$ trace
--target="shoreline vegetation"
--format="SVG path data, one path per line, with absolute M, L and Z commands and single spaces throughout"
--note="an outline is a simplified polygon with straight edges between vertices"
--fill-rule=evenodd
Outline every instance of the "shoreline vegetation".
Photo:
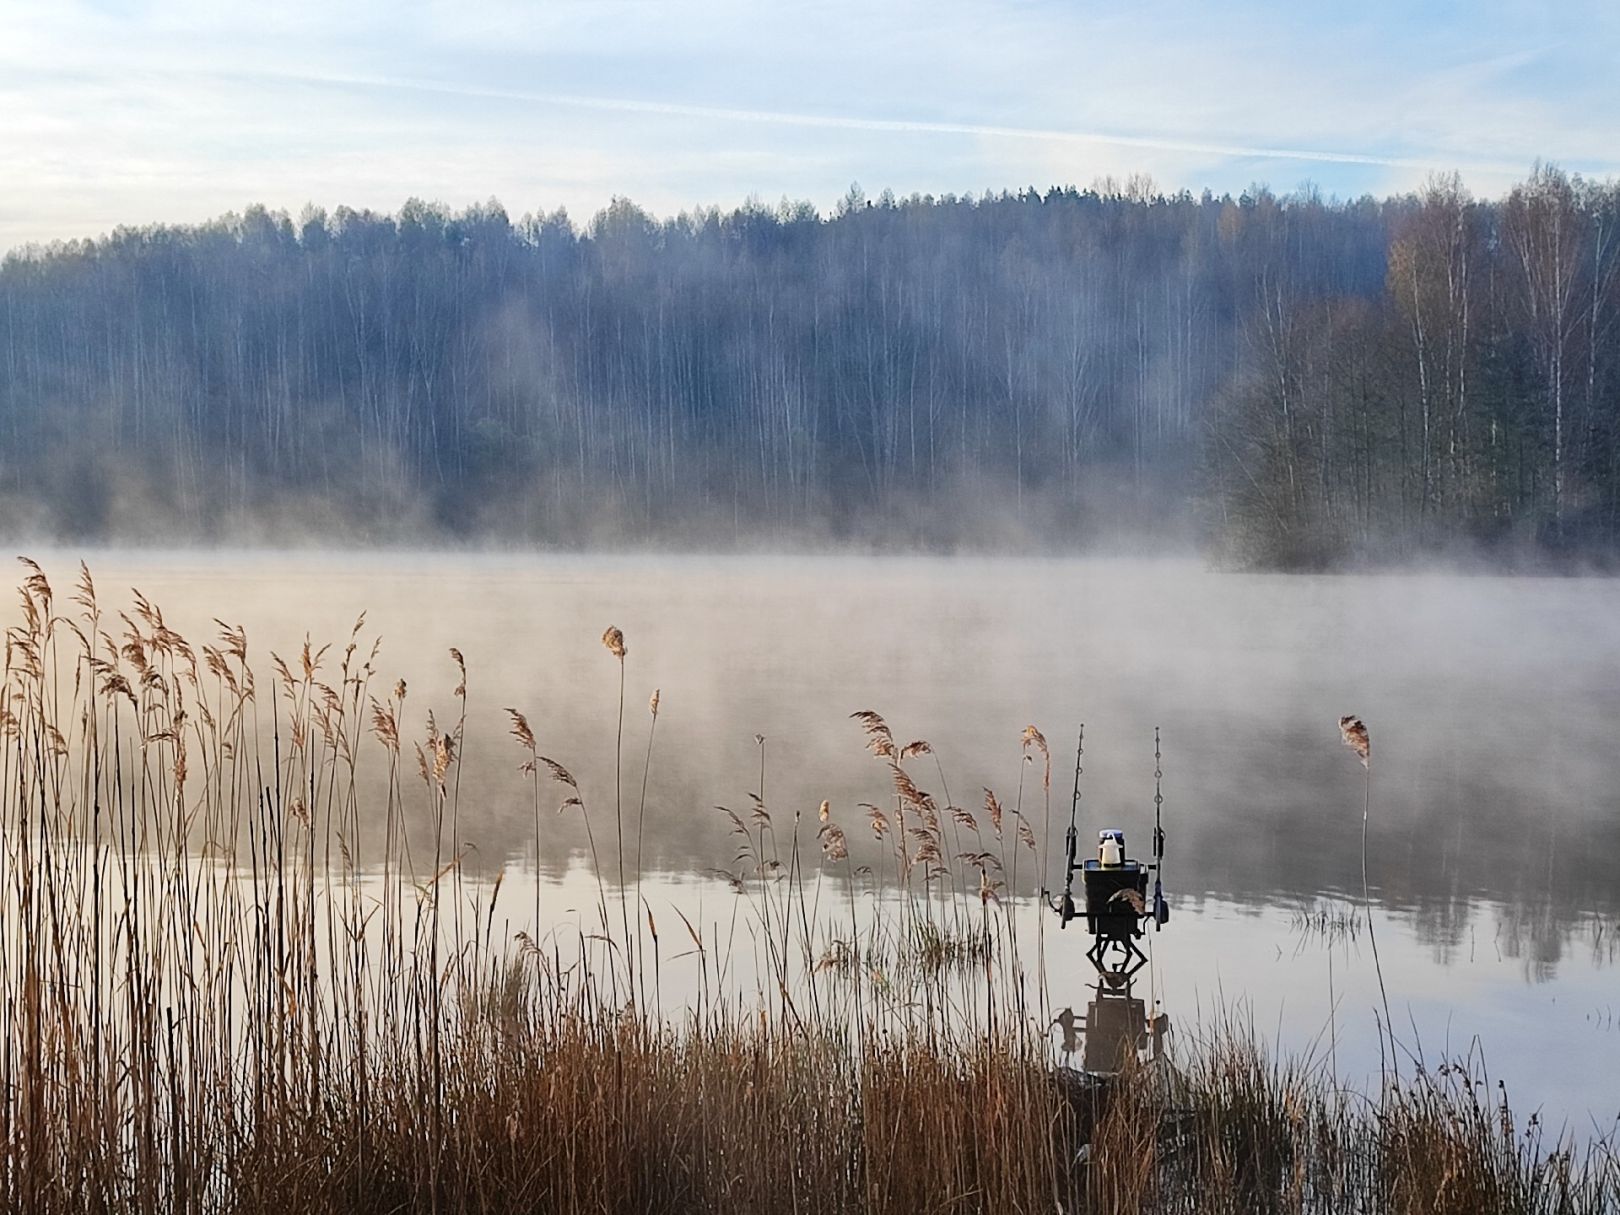
M 413 198 L 392 214 L 308 206 L 297 217 L 257 206 L 201 224 L 122 227 L 102 238 L 12 249 L 0 263 L 0 508 L 14 533 L 77 542 L 224 541 L 315 535 L 362 544 L 430 540 L 576 547 L 821 544 L 927 550 L 1192 545 L 1242 569 L 1328 569 L 1466 555 L 1511 566 L 1613 567 L 1620 542 L 1620 187 L 1537 165 L 1500 198 L 1476 198 L 1456 175 L 1437 175 L 1409 195 L 1345 200 L 1255 186 L 1237 196 L 1162 192 L 1145 179 L 957 196 L 869 197 L 855 186 L 830 215 L 788 200 L 658 218 L 623 198 L 582 224 L 560 211 L 513 216 L 494 201 L 458 212 Z
M 180 637 L 148 599 L 104 606 L 87 568 L 64 597 L 26 560 L 17 623 L 6 630 L 0 754 L 0 1209 L 23 1212 L 758 1212 L 1319 1211 L 1591 1213 L 1620 1210 L 1620 1160 L 1611 1137 L 1577 1137 L 1516 1116 L 1474 1058 L 1446 1059 L 1368 1092 L 1345 1091 L 1319 1059 L 1276 1059 L 1235 1016 L 1102 1084 L 1057 1069 L 1042 971 L 1043 939 L 1011 914 L 1039 890 L 1053 759 L 1034 726 L 1022 738 L 1026 777 L 1008 805 L 987 789 L 967 807 L 952 802 L 944 762 L 923 739 L 903 743 L 875 711 L 856 713 L 878 792 L 862 806 L 779 807 L 768 802 L 769 742 L 743 800 L 718 810 L 733 826 L 729 922 L 670 917 L 639 899 L 641 873 L 625 865 L 658 775 L 658 696 L 635 688 L 635 639 L 607 628 L 601 679 L 619 688 L 615 785 L 584 790 L 514 706 L 508 756 L 530 783 L 536 852 L 555 813 L 585 816 L 597 904 L 553 921 L 466 870 L 460 768 L 467 705 L 478 677 L 450 650 L 459 685 L 437 716 L 380 671 L 361 619 L 344 642 L 263 657 L 228 623 L 205 645 Z M 885 914 L 858 910 L 851 840 L 870 836 Z M 696 994 L 666 1007 L 665 968 L 679 958 L 700 968 Z M 360 770 L 386 772 L 383 805 L 367 804 Z

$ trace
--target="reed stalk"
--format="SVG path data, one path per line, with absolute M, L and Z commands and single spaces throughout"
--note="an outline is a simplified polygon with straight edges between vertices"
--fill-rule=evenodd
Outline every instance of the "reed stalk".
M 897 764 L 882 771 L 897 808 L 873 841 L 883 857 L 868 914 L 842 824 L 828 806 L 819 861 L 845 889 L 820 922 L 796 837 L 785 879 L 761 886 L 778 846 L 758 787 L 756 831 L 737 820 L 754 866 L 731 901 L 731 926 L 672 907 L 694 945 L 702 984 L 693 1005 L 665 1019 L 671 918 L 641 899 L 639 850 L 651 740 L 638 819 L 637 932 L 610 917 L 603 869 L 579 786 L 513 713 L 539 850 L 539 769 L 546 769 L 584 819 L 598 903 L 573 941 L 503 893 L 505 876 L 467 878 L 455 786 L 468 752 L 462 724 L 415 738 L 402 725 L 406 686 L 373 696 L 374 661 L 350 649 L 332 676 L 316 648 L 277 669 L 262 727 L 246 636 L 223 625 L 219 644 L 194 648 L 139 596 L 113 638 L 90 591 L 75 618 L 56 609 L 44 571 L 28 566 L 0 689 L 0 1211 L 260 1213 L 421 1211 L 774 1212 L 1349 1210 L 1593 1214 L 1620 1206 L 1620 1169 L 1608 1137 L 1584 1145 L 1515 1118 L 1474 1059 L 1446 1060 L 1410 1082 L 1350 1100 L 1305 1059 L 1273 1060 L 1241 1025 L 1224 1024 L 1102 1087 L 1062 1072 L 1015 982 L 1014 891 L 989 853 L 943 858 L 940 812 Z M 420 755 L 423 796 L 403 792 L 400 751 Z M 750 993 L 738 960 L 751 933 L 765 950 Z M 850 948 L 824 968 L 815 941 L 848 935 Z

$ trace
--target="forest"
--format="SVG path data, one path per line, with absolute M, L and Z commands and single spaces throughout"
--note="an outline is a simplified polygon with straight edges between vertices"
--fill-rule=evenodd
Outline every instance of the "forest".
M 1325 568 L 1467 551 L 1508 561 L 1575 558 L 1607 562 L 1620 548 L 1620 188 L 1539 166 L 1500 199 L 1475 198 L 1456 175 L 1435 176 L 1416 194 L 1342 201 L 1253 187 L 1238 197 L 1163 193 L 1147 181 L 958 196 L 869 197 L 855 186 L 828 215 L 803 202 L 695 210 L 662 220 L 621 198 L 580 226 L 562 211 L 513 217 L 495 201 L 460 211 L 411 199 L 394 214 L 308 207 L 297 217 L 255 206 L 201 225 L 121 228 L 103 238 L 13 249 L 0 265 L 0 528 L 13 537 L 132 543 L 494 543 L 562 547 L 657 544 L 718 548 L 838 544 L 927 549 L 1006 547 L 1032 552 L 1197 546 L 1235 567 Z

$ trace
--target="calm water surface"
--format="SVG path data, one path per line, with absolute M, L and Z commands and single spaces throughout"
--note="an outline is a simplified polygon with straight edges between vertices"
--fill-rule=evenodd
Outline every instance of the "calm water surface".
M 712 872 L 735 867 L 722 805 L 744 808 L 759 789 L 781 828 L 801 814 L 808 844 L 822 798 L 850 833 L 856 866 L 876 861 L 858 804 L 891 796 L 887 767 L 867 753 L 851 711 L 878 710 L 902 740 L 926 739 L 938 755 L 908 765 L 924 789 L 978 813 L 987 787 L 1060 848 L 1070 809 L 1076 732 L 1085 723 L 1080 838 L 1117 825 L 1144 849 L 1153 819 L 1155 725 L 1161 729 L 1167 887 L 1175 912 L 1138 987 L 1190 1038 L 1222 1008 L 1236 1008 L 1262 1037 L 1333 1063 L 1351 1084 L 1377 1072 L 1376 989 L 1365 931 L 1326 940 L 1302 922 L 1313 908 L 1344 917 L 1360 899 L 1363 770 L 1337 738 L 1340 714 L 1363 715 L 1373 738 L 1368 874 L 1397 1037 L 1427 1063 L 1476 1051 L 1524 1111 L 1585 1130 L 1620 1113 L 1620 613 L 1620 581 L 1462 576 L 1235 576 L 1177 562 L 347 554 L 87 554 L 105 602 L 138 586 L 185 636 L 211 641 L 214 616 L 244 627 L 265 687 L 270 650 L 292 659 L 307 633 L 340 649 L 360 611 L 381 643 L 374 691 L 408 680 L 407 721 L 455 717 L 453 645 L 470 668 L 460 814 L 471 879 L 528 881 L 535 870 L 533 796 L 504 709 L 527 713 L 543 751 L 578 776 L 602 848 L 613 855 L 614 752 L 620 670 L 599 639 L 609 624 L 627 635 L 624 783 L 628 805 L 639 803 L 653 689 L 663 695 L 648 777 L 644 855 L 653 905 L 714 918 L 736 897 Z M 552 814 L 562 795 L 545 786 L 539 869 L 546 915 L 565 916 L 592 900 L 580 816 Z M 1084 1007 L 1091 974 L 1078 928 L 1059 933 L 1053 920 L 1044 931 L 1053 1007 Z M 1020 743 L 1031 723 L 1052 743 L 1051 791 Z M 1016 884 L 1033 934 L 1040 864 L 1026 852 Z M 35 554 L 64 588 L 80 553 Z M 671 991 L 693 979 L 671 963 Z M 380 781 L 381 748 L 364 761 Z

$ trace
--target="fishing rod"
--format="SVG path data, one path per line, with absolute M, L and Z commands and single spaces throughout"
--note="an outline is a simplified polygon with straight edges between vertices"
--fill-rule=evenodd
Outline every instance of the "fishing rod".
M 1059 913 L 1063 927 L 1076 915 L 1073 899 L 1073 887 L 1074 875 L 1077 870 L 1078 833 L 1077 826 L 1078 810 L 1082 794 L 1080 781 L 1083 771 L 1083 757 L 1084 723 L 1080 724 L 1078 734 L 1070 820 L 1066 834 L 1066 858 L 1064 890 L 1060 902 L 1048 901 L 1051 908 Z
M 1156 932 L 1161 930 L 1169 918 L 1169 908 L 1163 894 L 1162 875 L 1165 835 L 1162 826 L 1162 780 L 1163 776 L 1160 727 L 1155 726 L 1155 821 L 1153 839 L 1153 869 L 1155 876 L 1151 913 Z

